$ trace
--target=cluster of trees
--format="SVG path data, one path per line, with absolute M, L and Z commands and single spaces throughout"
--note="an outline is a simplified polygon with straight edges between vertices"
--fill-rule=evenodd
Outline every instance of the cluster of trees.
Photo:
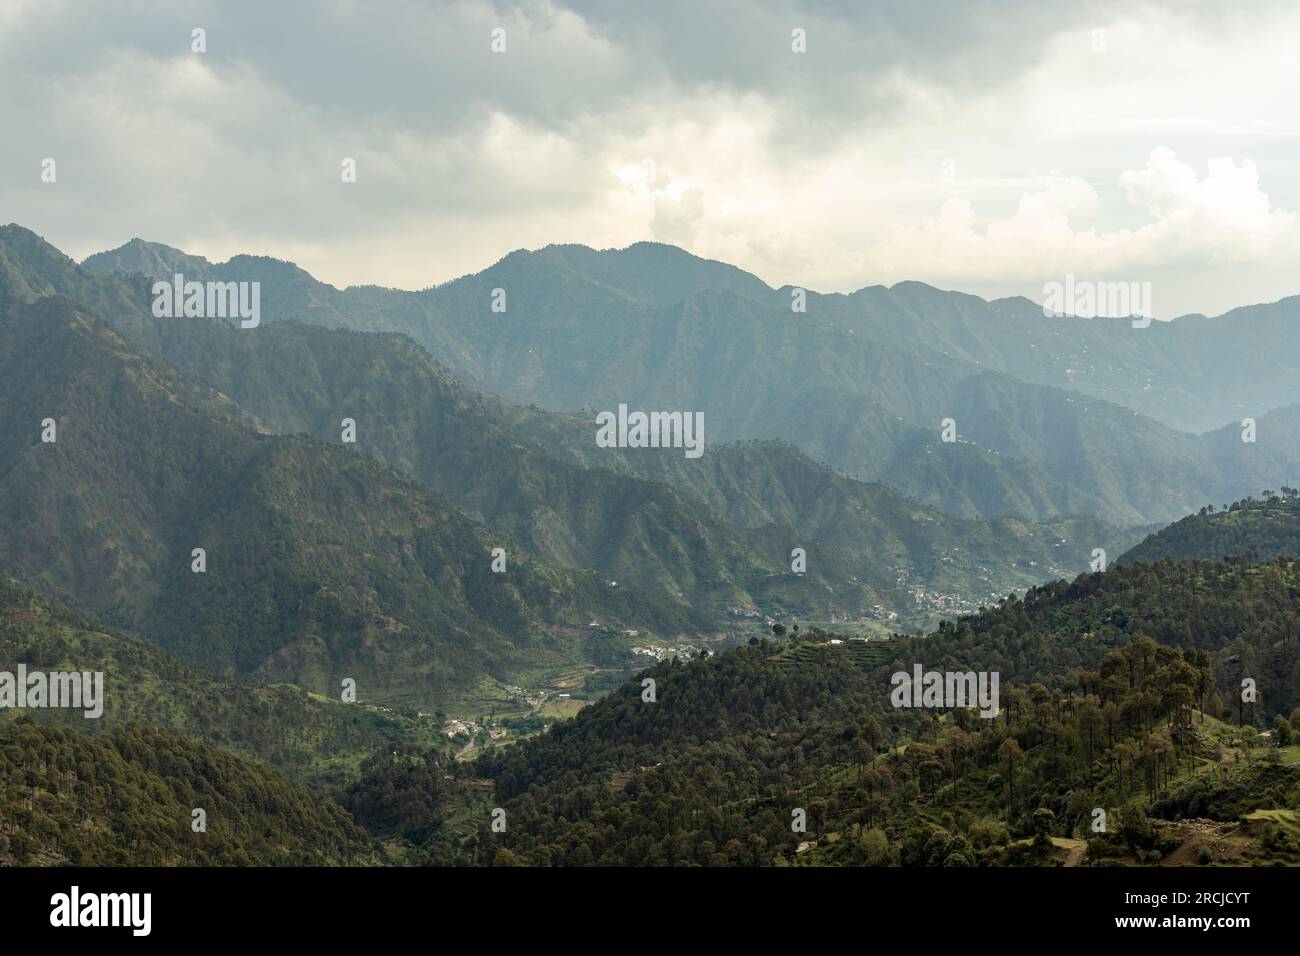
M 513 747 L 487 750 L 468 768 L 449 757 L 446 746 L 384 740 L 340 794 L 341 807 L 204 744 L 133 728 L 95 735 L 0 721 L 5 738 L 5 854 L 15 861 L 279 862 L 360 859 L 370 852 L 360 829 L 419 848 L 414 860 L 479 865 L 779 865 L 807 861 L 851 865 L 1002 865 L 1059 860 L 1053 837 L 1093 838 L 1097 853 L 1160 854 L 1159 820 L 1193 815 L 1232 820 L 1254 808 L 1300 806 L 1300 770 L 1251 756 L 1256 726 L 1271 725 L 1280 744 L 1293 739 L 1300 636 L 1296 561 L 1282 558 L 1258 564 L 1248 560 L 1139 563 L 1040 587 L 943 626 L 927 638 L 897 636 L 890 642 L 833 644 L 817 629 L 792 641 L 762 640 L 686 663 L 674 658 L 644 671 L 575 717 Z M 983 719 L 975 710 L 891 707 L 889 675 L 919 663 L 925 670 L 997 672 L 1001 678 L 998 716 Z M 75 628 L 46 629 L 22 653 L 53 661 L 75 647 Z M 219 807 L 226 829 L 196 844 L 185 828 L 189 806 Z M 1247 704 L 1240 695 L 1242 674 L 1255 679 L 1259 697 Z M 1090 832 L 1097 807 L 1111 815 L 1106 835 Z M 170 691 L 156 702 L 159 718 L 185 694 Z M 1245 759 L 1219 760 L 1231 737 Z M 126 643 L 113 652 L 119 662 L 131 659 Z M 147 806 L 143 793 L 171 794 Z M 502 830 L 487 811 L 504 809 Z M 165 676 L 183 688 L 186 673 Z M 283 819 L 290 804 L 297 829 Z
M 675 660 L 662 663 L 547 734 L 478 758 L 477 773 L 494 777 L 508 824 L 504 834 L 483 826 L 466 844 L 473 861 L 483 863 L 521 861 L 537 864 L 578 865 L 606 862 L 652 865 L 721 862 L 751 864 L 770 862 L 774 855 L 791 856 L 798 842 L 782 794 L 812 784 L 826 765 L 855 760 L 883 741 L 881 695 L 872 692 L 875 676 L 834 657 L 785 667 L 773 660 L 779 646 L 765 641 L 685 664 Z M 655 701 L 644 699 L 646 678 L 654 681 Z M 860 727 L 870 738 L 845 731 Z
M 821 853 L 822 862 L 930 864 L 1024 862 L 1027 851 L 1012 839 L 1085 828 L 1093 808 L 1165 795 L 1207 747 L 1195 726 L 1212 675 L 1204 652 L 1169 649 L 1144 638 L 1106 656 L 1100 669 L 1058 686 L 1003 684 L 1000 716 L 989 721 L 970 711 L 895 710 L 886 706 L 882 673 L 865 674 L 836 649 L 782 667 L 772 659 L 772 647 L 745 647 L 706 661 L 648 671 L 665 689 L 656 704 L 641 702 L 636 684 L 591 708 L 545 737 L 480 760 L 480 772 L 495 774 L 509 824 L 504 834 L 483 826 L 467 847 L 479 863 L 674 865 L 759 865 L 796 860 L 799 844 L 833 833 L 847 835 Z M 822 698 L 807 684 L 842 685 Z M 792 828 L 795 811 L 802 811 L 806 829 Z
M 443 826 L 448 802 L 448 780 L 459 776 L 459 766 L 454 760 L 436 752 L 402 744 L 395 748 L 384 748 L 362 763 L 358 777 L 343 794 L 342 803 L 356 822 L 372 833 L 383 836 L 396 836 L 414 843 L 422 843 Z
M 53 604 L 29 590 L 0 582 L 0 670 L 12 671 L 21 662 L 31 670 L 103 671 L 107 688 L 102 718 L 87 722 L 78 712 L 58 709 L 26 711 L 35 721 L 97 733 L 133 723 L 156 727 L 254 758 L 304 781 L 338 783 L 359 757 L 389 744 L 414 743 L 431 739 L 433 730 L 420 721 L 366 707 L 345 706 L 316 698 L 292 685 L 257 686 L 213 679 L 140 639 L 105 631 L 83 615 Z M 13 717 L 17 711 L 0 711 L 0 723 Z
M 371 839 L 337 804 L 261 765 L 157 729 L 130 727 L 99 735 L 38 725 L 26 717 L 0 723 L 0 864 L 159 865 L 351 865 L 371 863 L 377 859 Z M 195 809 L 204 811 L 205 832 L 195 830 Z
M 892 661 L 864 667 L 849 645 L 815 647 L 822 634 L 806 635 L 796 654 L 763 642 L 690 664 L 666 663 L 643 674 L 656 682 L 656 702 L 645 702 L 637 679 L 543 737 L 480 758 L 477 772 L 494 778 L 509 824 L 501 833 L 484 823 L 464 846 L 472 861 L 485 864 L 759 864 L 799 860 L 799 845 L 822 839 L 811 855 L 822 863 L 1020 864 L 1052 857 L 1051 836 L 1089 836 L 1096 807 L 1112 812 L 1111 829 L 1128 850 L 1152 852 L 1146 807 L 1194 807 L 1231 818 L 1245 806 L 1293 805 L 1300 795 L 1294 769 L 1270 765 L 1274 787 L 1241 786 L 1217 768 L 1223 742 L 1221 718 L 1243 725 L 1229 733 L 1249 744 L 1256 724 L 1273 719 L 1279 741 L 1290 739 L 1300 624 L 1295 561 L 1280 559 L 1265 563 L 1191 561 L 1133 565 L 1040 587 L 942 627 L 929 638 L 898 637 L 883 651 Z M 894 709 L 886 705 L 889 674 L 919 661 L 927 669 L 1000 672 L 1002 712 L 992 721 L 969 711 Z M 1260 696 L 1254 704 L 1241 701 L 1242 673 L 1254 674 Z M 1236 786 L 1235 799 L 1194 799 L 1186 794 L 1199 788 L 1219 794 Z M 790 826 L 796 810 L 804 813 L 805 830 Z
M 1045 584 L 976 614 L 941 624 L 929 640 L 907 644 L 909 660 L 923 654 L 928 667 L 977 663 L 1019 682 L 1059 683 L 1083 671 L 1097 671 L 1106 654 L 1144 636 L 1174 649 L 1203 651 L 1211 656 L 1216 681 L 1206 703 L 1211 713 L 1231 711 L 1236 721 L 1268 726 L 1276 715 L 1289 715 L 1300 703 L 1300 569 L 1295 558 L 1283 556 L 1259 563 L 1246 556 L 1225 561 L 1197 560 L 1142 562 Z M 1243 679 L 1253 680 L 1258 697 L 1253 704 L 1243 700 Z
M 1217 508 L 1211 504 L 1150 536 L 1122 557 L 1121 562 L 1196 558 L 1216 560 L 1226 557 L 1250 554 L 1265 560 L 1280 555 L 1300 555 L 1300 490 L 1283 485 L 1280 494 L 1266 488 L 1258 499 L 1252 496 Z

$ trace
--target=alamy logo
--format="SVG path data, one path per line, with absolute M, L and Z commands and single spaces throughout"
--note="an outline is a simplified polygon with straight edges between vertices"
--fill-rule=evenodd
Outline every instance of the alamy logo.
M 257 327 L 260 323 L 260 282 L 185 281 L 182 274 L 175 274 L 172 283 L 160 280 L 152 285 L 153 316 L 161 318 L 193 317 L 198 318 L 241 318 L 241 328 L 248 329 Z
M 99 718 L 103 711 L 103 672 L 28 672 L 25 664 L 19 664 L 16 672 L 0 671 L 0 708 L 65 708 L 82 709 L 84 717 L 91 719 Z
M 51 898 L 50 924 L 54 927 L 130 927 L 136 937 L 148 936 L 151 931 L 151 893 L 145 893 L 81 893 L 78 886 L 73 885 L 69 893 L 54 894 Z
M 1064 283 L 1053 281 L 1043 285 L 1043 315 L 1052 318 L 1064 316 L 1090 318 L 1098 316 L 1127 317 L 1138 316 L 1131 321 L 1134 328 L 1144 328 L 1150 325 L 1153 316 L 1151 282 L 1095 282 L 1087 280 L 1077 280 L 1073 274 L 1066 274 Z
M 596 421 L 599 426 L 596 437 L 597 446 L 603 448 L 685 448 L 685 458 L 692 459 L 701 457 L 703 450 L 703 412 L 650 412 L 635 411 L 629 414 L 627 404 L 619 404 L 617 413 L 606 411 L 597 414 Z
M 917 663 L 911 676 L 905 671 L 896 672 L 890 677 L 893 688 L 890 699 L 894 707 L 957 708 L 978 706 L 982 718 L 993 718 L 999 714 L 999 672 L 925 672 L 922 665 Z

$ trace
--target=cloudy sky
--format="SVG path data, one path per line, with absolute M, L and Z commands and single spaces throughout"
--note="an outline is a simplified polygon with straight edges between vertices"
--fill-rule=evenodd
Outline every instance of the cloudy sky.
M 336 286 L 371 283 L 419 289 L 487 266 L 512 249 L 566 241 L 611 248 L 651 238 L 737 264 L 769 282 L 836 292 L 912 278 L 991 297 L 1019 292 L 1041 300 L 1043 284 L 1065 276 L 1152 281 L 1156 316 L 1211 312 L 1300 292 L 1300 6 L 1293 3 L 963 2 L 790 3 L 771 0 L 460 2 L 83 2 L 0 0 L 0 221 L 26 224 L 77 259 L 139 236 L 220 260 L 244 251 L 290 259 Z M 343 159 L 356 160 L 356 183 L 341 181 Z M 56 160 L 56 182 L 41 182 L 43 159 Z M 205 30 L 207 52 L 192 52 L 194 29 Z M 806 53 L 792 50 L 793 30 L 804 30 Z M 493 30 L 504 30 L 505 52 L 492 51 Z

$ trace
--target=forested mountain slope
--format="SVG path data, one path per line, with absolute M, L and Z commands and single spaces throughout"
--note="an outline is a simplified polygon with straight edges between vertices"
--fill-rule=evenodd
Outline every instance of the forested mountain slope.
M 1267 488 L 1258 500 L 1253 497 L 1232 503 L 1222 510 L 1210 505 L 1148 537 L 1121 557 L 1124 562 L 1195 558 L 1211 560 L 1250 553 L 1262 559 L 1283 555 L 1300 556 L 1300 496 L 1295 489 L 1283 486 L 1281 495 Z
M 0 722 L 0 865 L 166 866 L 185 865 L 311 866 L 377 863 L 378 855 L 367 834 L 336 804 L 258 764 L 154 728 L 128 727 L 98 736 L 23 720 Z M 205 832 L 194 831 L 195 809 L 204 811 Z
M 462 515 L 454 506 L 347 446 L 259 434 L 244 411 L 218 393 L 189 381 L 63 300 L 45 299 L 0 317 L 0 569 L 103 618 L 107 625 L 131 629 L 213 673 L 289 681 L 335 696 L 344 677 L 357 680 L 361 695 L 425 702 L 491 674 L 503 677 L 527 664 L 582 659 L 581 640 L 552 631 L 555 624 L 628 623 L 671 634 L 709 623 L 663 593 L 644 595 L 633 587 L 611 587 L 603 577 L 535 564 L 510 541 Z M 491 572 L 493 547 L 514 553 L 506 574 Z M 205 572 L 194 572 L 195 548 L 204 548 Z M 55 422 L 56 441 L 42 441 L 46 419 Z
M 44 724 L 53 724 L 96 734 L 133 724 L 152 726 L 254 759 L 305 781 L 343 780 L 362 758 L 387 745 L 428 744 L 439 732 L 433 721 L 381 711 L 364 702 L 344 704 L 340 694 L 319 697 L 291 685 L 257 685 L 214 679 L 143 640 L 105 630 L 90 619 L 51 602 L 29 590 L 0 582 L 0 669 L 13 673 L 20 662 L 30 671 L 104 673 L 103 712 L 99 718 L 86 719 L 80 710 L 57 708 L 28 710 L 0 709 L 0 722 L 22 715 Z
M 480 770 L 494 777 L 510 823 L 504 834 L 483 828 L 467 849 L 481 862 L 547 864 L 753 864 L 795 862 L 801 843 L 814 847 L 809 859 L 827 863 L 941 865 L 1061 863 L 1073 845 L 1099 860 L 1158 861 L 1168 853 L 1204 849 L 1211 860 L 1300 862 L 1300 845 L 1282 829 L 1257 840 L 1238 830 L 1237 820 L 1259 809 L 1290 820 L 1300 805 L 1300 768 L 1267 749 L 1291 738 L 1291 710 L 1300 700 L 1300 596 L 1294 560 L 1258 564 L 1191 562 L 1131 566 L 1053 584 L 945 627 L 929 638 L 873 645 L 830 644 L 818 633 L 789 646 L 759 643 L 702 661 L 662 664 L 544 737 L 480 758 Z M 985 720 L 972 711 L 891 707 L 889 675 L 919 663 L 927 670 L 999 671 L 1000 713 Z M 1242 674 L 1258 680 L 1259 702 L 1238 702 Z M 1111 822 L 1100 834 L 1091 828 L 1098 807 Z M 1252 727 L 1270 725 L 1274 736 L 1261 746 Z M 1183 817 L 1208 817 L 1213 827 L 1186 827 Z M 791 829 L 796 810 L 805 813 L 806 831 Z M 642 692 L 646 677 L 657 682 L 652 703 Z
M 303 433 L 337 443 L 343 416 L 358 421 L 357 448 L 418 479 L 511 537 L 535 555 L 566 566 L 595 568 L 612 580 L 657 588 L 717 607 L 755 604 L 819 615 L 853 615 L 872 604 L 931 620 L 936 607 L 915 604 L 909 589 L 922 587 L 949 605 L 980 600 L 1086 566 L 1095 547 L 1119 550 L 1132 537 L 1093 519 L 1069 518 L 1036 528 L 1015 520 L 959 522 L 909 501 L 886 487 L 837 478 L 788 446 L 772 447 L 760 455 L 710 443 L 703 459 L 596 448 L 592 421 L 515 406 L 461 385 L 423 350 L 396 336 L 351 334 L 293 322 L 269 322 L 251 333 L 200 319 L 157 319 L 148 314 L 142 280 L 85 271 L 80 280 L 102 283 L 97 301 L 136 298 L 135 311 L 110 316 L 115 326 L 196 379 L 230 396 L 277 432 Z M 152 244 L 131 243 L 111 265 L 209 277 L 211 265 Z M 30 240 L 16 247 L 55 288 L 70 284 L 54 250 L 34 251 Z M 810 552 L 809 588 L 787 574 L 794 546 Z M 689 499 L 726 511 L 722 522 Z M 679 493 L 640 480 L 668 481 Z
M 549 560 L 575 567 L 594 567 L 619 580 L 700 596 L 700 580 L 733 580 L 733 600 L 776 597 L 763 582 L 785 566 L 795 545 L 816 554 L 809 572 L 842 593 L 852 577 L 861 577 L 876 593 L 871 598 L 907 613 L 907 596 L 900 600 L 896 570 L 905 569 L 910 584 L 981 599 L 1087 567 L 1093 547 L 1119 548 L 1134 536 L 1091 519 L 1076 518 L 1035 525 L 1013 519 L 990 521 L 955 519 L 909 500 L 886 486 L 853 481 L 813 462 L 790 445 L 775 442 L 713 447 L 698 460 L 673 452 L 599 448 L 593 421 L 515 406 L 464 387 L 405 337 L 344 332 L 285 322 L 247 336 L 220 324 L 162 322 L 157 327 L 158 346 L 169 361 L 234 399 L 280 433 L 304 431 L 323 440 L 337 440 L 340 415 L 354 416 L 359 424 L 358 448 L 415 477 Z M 866 559 L 854 567 L 848 556 Z

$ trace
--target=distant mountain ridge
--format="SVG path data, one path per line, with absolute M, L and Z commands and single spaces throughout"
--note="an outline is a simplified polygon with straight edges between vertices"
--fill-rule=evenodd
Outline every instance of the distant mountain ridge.
M 1133 410 L 1204 430 L 1300 402 L 1300 359 L 1284 334 L 1300 299 L 1237 311 L 1218 320 L 1192 318 L 1136 330 L 1116 319 L 1047 319 L 1026 300 L 983 300 L 914 283 L 864 289 L 850 296 L 807 295 L 807 313 L 791 313 L 791 289 L 774 290 L 734 267 L 699 259 L 672 247 L 643 243 L 615 252 L 564 245 L 510 254 L 488 269 L 418 293 L 363 287 L 335 290 L 288 264 L 249 256 L 206 266 L 206 276 L 263 280 L 268 320 L 296 318 L 315 324 L 407 333 L 464 382 L 521 403 L 562 411 L 609 409 L 624 401 L 648 408 L 687 407 L 704 412 L 710 441 L 780 438 L 853 476 L 886 482 L 923 502 L 960 516 L 1045 518 L 1090 513 L 1112 524 L 1140 525 L 1177 519 L 1207 500 L 1232 500 L 1259 487 L 1282 482 L 1300 463 L 1300 445 L 1262 431 L 1257 446 L 1245 449 L 1176 430 Z M 116 252 L 87 258 L 87 268 L 144 268 L 179 252 Z M 959 442 L 940 442 L 941 422 L 954 418 Z M 491 311 L 497 288 L 505 293 L 505 312 Z
M 936 602 L 993 600 L 1010 590 L 1085 567 L 1092 549 L 1132 541 L 1101 521 L 1068 519 L 1038 528 L 1010 520 L 991 530 L 981 521 L 959 521 L 915 505 L 887 488 L 840 479 L 837 506 L 811 507 L 824 492 L 823 472 L 789 446 L 773 445 L 743 459 L 715 446 L 705 467 L 714 476 L 706 482 L 684 461 L 660 473 L 640 473 L 626 465 L 651 459 L 607 449 L 593 456 L 590 421 L 524 409 L 469 390 L 404 337 L 329 331 L 292 322 L 270 322 L 251 336 L 220 323 L 152 318 L 137 285 L 117 294 L 97 293 L 97 299 L 137 296 L 135 308 L 112 313 L 113 325 L 198 380 L 229 396 L 275 431 L 338 442 L 340 417 L 353 416 L 359 423 L 358 448 L 448 496 L 544 559 L 572 567 L 594 567 L 617 581 L 668 590 L 693 603 L 801 607 L 804 613 L 854 615 L 872 604 L 914 614 L 913 587 L 934 591 Z M 166 261 L 168 269 L 193 266 L 135 241 L 118 258 L 126 264 Z M 790 552 L 796 545 L 809 551 L 809 588 L 789 572 Z M 785 503 L 758 503 L 772 488 L 779 468 Z M 734 528 L 719 522 L 700 505 L 725 511 Z M 108 286 L 128 281 L 86 272 Z M 808 510 L 789 507 L 795 500 L 809 503 Z
M 806 289 L 806 316 L 904 350 L 924 349 L 929 357 L 971 370 L 1002 371 L 1026 383 L 1068 389 L 1123 405 L 1181 431 L 1204 432 L 1243 415 L 1258 416 L 1278 407 L 1300 403 L 1294 375 L 1300 368 L 1300 352 L 1286 347 L 1285 337 L 1300 319 L 1300 294 L 1267 304 L 1242 306 L 1220 316 L 1187 315 L 1134 330 L 1127 318 L 1045 318 L 1042 305 L 1020 296 L 987 301 L 967 293 L 944 291 L 922 282 L 904 281 L 891 286 L 867 286 L 849 294 L 822 294 Z M 640 241 L 622 249 L 597 250 L 573 244 L 514 251 L 487 269 L 414 294 L 376 287 L 325 288 L 344 301 L 360 291 L 438 298 L 459 288 L 529 272 L 552 272 L 571 285 L 589 283 L 651 309 L 667 308 L 703 292 L 726 292 L 766 308 L 790 313 L 792 285 L 774 289 L 755 276 L 729 264 L 700 258 L 672 245 Z M 133 240 L 122 247 L 88 257 L 82 265 L 100 271 L 161 275 L 182 265 L 202 277 L 225 275 L 258 259 L 241 255 L 218 265 L 161 244 Z
M 791 447 L 777 442 L 713 448 L 702 465 L 682 457 L 594 448 L 591 422 L 513 407 L 462 387 L 404 337 L 362 335 L 279 322 L 253 338 L 221 326 L 172 323 L 159 331 L 164 357 L 230 396 L 281 432 L 306 431 L 318 438 L 333 439 L 343 408 L 367 424 L 359 447 L 412 476 L 525 543 L 532 552 L 565 565 L 600 568 L 617 578 L 700 597 L 697 580 L 717 575 L 751 592 L 731 599 L 775 596 L 753 585 L 783 565 L 792 547 L 803 545 L 811 556 L 810 567 L 839 589 L 849 577 L 858 577 L 878 592 L 896 588 L 895 567 L 911 568 L 913 583 L 992 600 L 1011 589 L 1086 567 L 1091 548 L 1132 539 L 1113 528 L 1089 519 L 1063 519 L 1047 525 L 957 519 L 917 505 L 890 489 L 835 476 Z M 849 594 L 837 600 L 843 612 L 856 607 Z M 848 556 L 864 559 L 856 568 Z

